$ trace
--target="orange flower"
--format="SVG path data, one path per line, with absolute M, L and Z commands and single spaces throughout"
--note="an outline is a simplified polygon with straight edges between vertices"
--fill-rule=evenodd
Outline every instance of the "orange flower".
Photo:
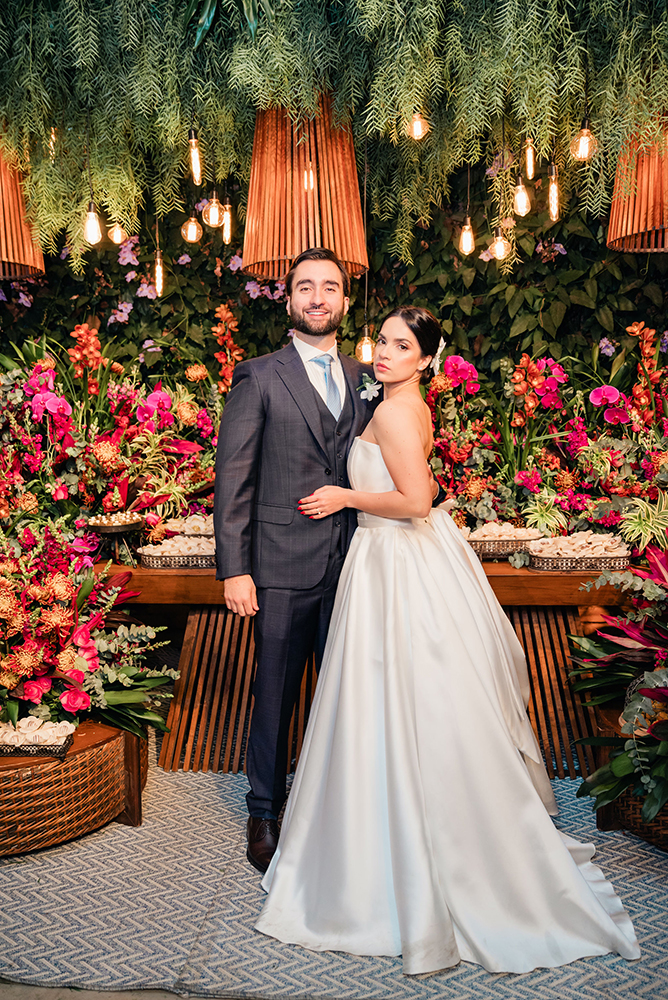
M 64 672 L 73 669 L 78 655 L 77 649 L 74 645 L 69 645 L 60 652 L 56 658 L 57 660 L 59 669 Z
M 189 366 L 185 370 L 185 375 L 186 379 L 192 382 L 204 381 L 208 376 L 208 370 L 204 364 L 194 364 Z
M 509 424 L 514 427 L 523 427 L 526 423 L 526 419 L 525 414 L 518 410 L 514 415 Z
M 452 388 L 452 382 L 450 378 L 439 371 L 432 379 L 430 385 L 430 391 L 443 392 L 450 391 Z
M 37 511 L 39 505 L 37 496 L 33 493 L 29 491 L 25 491 L 18 496 L 15 501 L 15 506 L 29 513 Z
M 579 474 L 577 471 L 572 473 L 564 470 L 564 471 L 559 472 L 555 478 L 555 486 L 558 492 L 563 492 L 576 486 L 579 478 Z
M 197 405 L 190 402 L 182 402 L 178 404 L 177 403 L 176 412 L 178 418 L 184 426 L 195 426 L 199 409 Z
M 59 633 L 70 630 L 74 623 L 72 610 L 58 606 L 50 608 L 43 608 L 40 615 L 40 622 L 42 631 L 47 632 L 55 631 Z
M 527 414 L 531 416 L 539 404 L 539 400 L 535 393 L 530 393 L 525 396 L 524 403 Z
M 17 674 L 8 669 L 9 665 L 5 666 L 8 662 L 8 658 L 0 662 L 0 685 L 10 690 L 16 687 L 20 679 Z
M 65 574 L 58 572 L 52 576 L 48 582 L 48 586 L 55 599 L 61 601 L 70 601 L 77 595 L 77 586 Z
M 514 386 L 513 391 L 516 396 L 525 395 L 529 390 L 529 383 L 526 381 L 522 381 L 520 382 L 516 382 Z
M 238 321 L 227 304 L 221 304 L 215 311 L 215 315 L 227 328 L 227 332 L 232 333 L 238 331 Z
M 114 472 L 121 462 L 120 450 L 118 445 L 106 440 L 96 442 L 93 449 L 93 453 L 99 465 L 105 473 L 110 474 Z

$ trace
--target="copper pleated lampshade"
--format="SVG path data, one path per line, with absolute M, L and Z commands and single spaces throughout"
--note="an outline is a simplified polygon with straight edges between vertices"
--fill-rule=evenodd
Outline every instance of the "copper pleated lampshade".
M 8 166 L 0 154 L 0 280 L 16 279 L 43 274 L 45 269 L 42 251 L 37 243 L 33 240 L 30 228 L 25 220 L 25 207 L 19 174 Z
M 607 241 L 608 247 L 628 252 L 668 252 L 666 229 L 668 222 L 668 144 L 659 144 L 641 147 L 638 139 L 631 139 L 620 153 L 615 179 Z M 664 141 L 668 143 L 668 134 Z
M 285 110 L 277 108 L 258 112 L 256 121 L 243 252 L 243 271 L 261 278 L 283 279 L 294 257 L 310 247 L 323 246 L 334 251 L 351 275 L 359 275 L 368 268 L 368 263 L 359 188 L 352 137 L 348 129 L 332 128 L 330 98 L 324 97 L 317 117 L 302 124 L 293 124 Z

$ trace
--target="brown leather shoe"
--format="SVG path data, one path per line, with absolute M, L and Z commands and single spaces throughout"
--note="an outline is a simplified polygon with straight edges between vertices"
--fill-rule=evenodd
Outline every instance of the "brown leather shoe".
M 250 863 L 261 873 L 265 873 L 277 848 L 279 833 L 277 820 L 254 817 L 249 817 L 247 825 L 247 839 L 248 843 L 247 856 Z

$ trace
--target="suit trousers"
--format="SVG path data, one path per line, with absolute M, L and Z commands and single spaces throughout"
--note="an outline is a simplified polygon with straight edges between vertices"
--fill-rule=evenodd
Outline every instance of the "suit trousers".
M 254 629 L 256 652 L 256 670 L 253 687 L 254 704 L 246 756 L 246 772 L 251 789 L 246 797 L 249 814 L 254 817 L 277 818 L 286 798 L 286 783 L 289 725 L 298 696 L 306 662 L 315 651 L 316 669 L 321 665 L 338 582 L 345 556 L 338 549 L 330 554 L 325 575 L 315 587 L 304 590 L 257 588 L 259 611 L 255 614 Z

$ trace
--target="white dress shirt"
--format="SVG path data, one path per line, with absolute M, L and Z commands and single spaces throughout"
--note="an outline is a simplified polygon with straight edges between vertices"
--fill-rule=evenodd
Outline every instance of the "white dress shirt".
M 327 394 L 325 376 L 325 371 L 321 365 L 310 363 L 313 359 L 329 354 L 332 358 L 331 373 L 338 389 L 342 406 L 345 400 L 346 392 L 346 384 L 343 369 L 339 358 L 336 344 L 333 345 L 329 351 L 323 351 L 316 347 L 312 346 L 299 338 L 298 333 L 293 336 L 293 342 L 303 362 L 310 381 L 322 399 L 326 403 Z

